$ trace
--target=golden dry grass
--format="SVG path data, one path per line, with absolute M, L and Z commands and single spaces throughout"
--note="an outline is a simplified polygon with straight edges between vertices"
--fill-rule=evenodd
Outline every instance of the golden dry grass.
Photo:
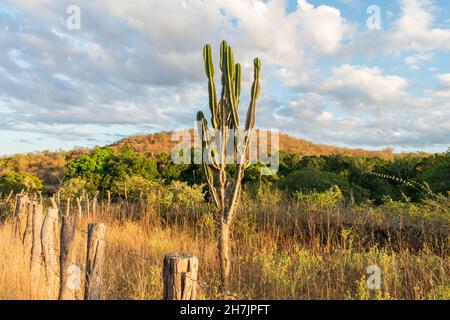
M 409 218 L 406 212 L 394 211 L 389 213 L 389 208 L 356 207 L 347 208 L 326 198 L 314 203 L 289 201 L 274 193 L 268 193 L 259 198 L 245 197 L 240 215 L 234 227 L 232 281 L 231 292 L 241 298 L 258 299 L 450 299 L 450 268 L 448 226 L 440 224 L 444 229 L 436 229 L 422 220 L 412 221 L 408 228 L 395 226 L 394 217 L 402 216 L 402 223 L 406 224 Z M 79 221 L 77 241 L 79 255 L 76 262 L 84 265 L 87 223 L 96 221 L 107 223 L 104 299 L 160 299 L 162 295 L 161 265 L 164 254 L 171 252 L 189 252 L 199 257 L 201 281 L 199 299 L 210 299 L 230 298 L 213 289 L 219 282 L 215 235 L 217 231 L 208 205 L 162 207 L 160 204 L 138 204 L 116 204 L 109 209 L 103 204 L 97 216 L 88 218 L 84 217 Z M 44 299 L 48 297 L 42 288 L 29 288 L 29 259 L 18 242 L 13 239 L 10 219 L 0 227 L 0 299 Z M 381 290 L 369 290 L 366 286 L 366 267 L 374 264 L 378 265 L 383 273 Z M 412 228 L 415 224 L 428 234 L 418 236 Z M 390 220 L 392 227 L 385 228 Z

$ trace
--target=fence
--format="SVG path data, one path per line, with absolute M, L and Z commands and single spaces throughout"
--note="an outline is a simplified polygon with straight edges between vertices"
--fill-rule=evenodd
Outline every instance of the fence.
M 46 288 L 50 298 L 62 300 L 74 300 L 78 299 L 93 300 L 101 299 L 103 290 L 103 268 L 105 257 L 105 244 L 114 246 L 127 253 L 154 265 L 154 261 L 138 252 L 123 247 L 118 244 L 105 239 L 107 228 L 106 224 L 100 223 L 89 223 L 87 230 L 82 230 L 77 227 L 78 214 L 67 214 L 61 218 L 58 213 L 57 202 L 52 200 L 52 207 L 47 208 L 45 215 L 42 201 L 30 200 L 27 195 L 20 194 L 16 196 L 14 211 L 14 236 L 16 240 L 21 241 L 30 258 L 30 284 L 32 289 L 38 285 L 41 278 L 45 279 Z M 219 292 L 230 298 L 239 299 L 236 295 L 229 293 L 198 279 L 198 271 L 199 261 L 196 257 L 186 253 L 171 253 L 164 256 L 162 266 L 163 289 L 162 300 L 192 300 L 197 298 L 197 290 L 199 286 Z M 84 266 L 75 262 L 78 248 L 75 244 L 75 236 L 78 233 L 82 234 L 86 244 L 86 261 Z

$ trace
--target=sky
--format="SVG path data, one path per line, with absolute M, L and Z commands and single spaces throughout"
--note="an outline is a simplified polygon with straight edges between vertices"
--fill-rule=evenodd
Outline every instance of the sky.
M 202 48 L 205 43 L 211 43 L 216 64 L 221 40 L 227 40 L 234 50 L 235 60 L 243 66 L 243 83 L 240 112 L 244 116 L 248 105 L 252 74 L 252 61 L 257 55 L 262 61 L 260 99 L 258 105 L 256 127 L 276 130 L 318 143 L 378 150 L 389 147 L 397 151 L 414 151 L 445 152 L 450 146 L 450 1 L 416 0 L 372 1 L 344 0 L 323 1 L 313 0 L 284 1 L 280 0 L 126 0 L 1 0 L 0 12 L 0 155 L 47 150 L 67 150 L 79 146 L 89 147 L 108 144 L 126 136 L 193 127 L 197 110 L 208 112 L 207 84 L 203 66 Z

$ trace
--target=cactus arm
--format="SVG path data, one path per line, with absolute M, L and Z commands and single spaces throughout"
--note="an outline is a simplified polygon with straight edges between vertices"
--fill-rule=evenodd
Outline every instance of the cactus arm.
M 201 140 L 202 144 L 202 165 L 203 169 L 207 182 L 211 195 L 216 206 L 220 205 L 218 196 L 217 191 L 214 185 L 214 176 L 209 164 L 204 161 L 203 156 L 206 149 L 208 152 L 208 162 L 212 163 L 213 167 L 216 164 L 212 161 L 211 157 L 210 144 L 208 143 L 209 139 L 209 134 L 207 126 L 207 122 L 202 112 L 200 110 L 197 114 L 197 123 L 199 127 L 199 131 L 202 132 Z
M 226 87 L 227 93 L 229 97 L 229 112 L 231 115 L 231 121 L 232 119 L 231 126 L 233 128 L 238 128 L 239 126 L 238 107 L 235 94 L 235 69 L 233 52 L 230 46 L 227 48 L 226 65 Z
M 220 205 L 219 199 L 216 188 L 214 185 L 214 177 L 211 169 L 207 164 L 203 163 L 203 168 L 207 182 L 209 189 L 215 205 L 217 207 L 221 206 Z
M 197 114 L 197 123 L 199 127 L 198 130 L 202 133 L 201 137 L 202 145 L 202 163 L 203 161 L 203 155 L 206 149 L 207 151 L 208 161 L 215 169 L 219 169 L 218 165 L 217 164 L 215 153 L 215 149 L 213 148 L 213 144 L 211 144 L 211 138 L 209 132 L 208 126 L 207 125 L 207 121 L 201 111 L 200 110 Z
M 236 99 L 236 104 L 239 105 L 239 101 L 241 93 L 241 66 L 238 62 L 235 66 L 235 86 L 234 90 Z
M 261 62 L 259 58 L 255 58 L 254 61 L 254 80 L 252 85 L 251 94 L 251 99 L 248 110 L 247 115 L 245 127 L 246 132 L 247 131 L 254 128 L 255 123 L 256 107 L 256 102 L 259 96 L 260 90 L 259 74 L 260 72 L 261 66 Z
M 205 70 L 208 80 L 208 85 L 209 105 L 211 113 L 211 123 L 214 129 L 218 128 L 218 121 L 217 98 L 217 94 L 215 85 L 214 80 L 214 67 L 212 57 L 211 48 L 212 47 L 208 44 L 204 46 L 203 53 L 204 60 L 205 66 Z

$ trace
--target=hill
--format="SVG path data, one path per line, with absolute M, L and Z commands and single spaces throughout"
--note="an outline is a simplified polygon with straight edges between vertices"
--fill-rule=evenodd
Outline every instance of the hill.
M 8 156 L 0 157 L 0 174 L 15 171 L 24 171 L 32 174 L 44 180 L 47 190 L 51 192 L 60 182 L 64 172 L 64 167 L 67 162 L 83 154 L 89 153 L 92 149 L 84 148 L 79 148 L 69 151 L 46 151 Z M 429 154 L 423 153 L 412 154 L 410 153 L 394 153 L 392 149 L 385 149 L 380 151 L 376 151 L 361 149 L 344 148 L 314 143 L 306 140 L 300 139 L 284 134 L 280 134 L 280 151 L 288 153 L 295 153 L 305 156 L 315 156 L 335 154 L 340 154 L 355 157 L 359 156 L 364 157 L 379 157 L 388 160 L 409 156 L 426 156 Z M 125 146 L 129 146 L 135 151 L 141 154 L 146 154 L 151 156 L 155 156 L 161 152 L 170 153 L 172 149 L 179 142 L 171 140 L 171 132 L 160 132 L 155 134 L 131 136 L 118 141 L 108 146 L 114 150 L 118 150 Z
M 406 156 L 421 157 L 430 155 L 426 153 L 394 153 L 392 149 L 388 148 L 379 151 L 373 150 L 346 148 L 314 143 L 310 141 L 293 137 L 286 134 L 280 134 L 279 140 L 280 146 L 280 151 L 288 153 L 296 153 L 305 156 L 315 156 L 335 154 L 340 154 L 355 157 L 377 157 L 389 160 Z M 163 152 L 170 153 L 172 149 L 179 142 L 171 140 L 171 132 L 166 131 L 147 135 L 138 135 L 125 138 L 109 146 L 116 150 L 129 145 L 135 151 L 142 154 L 147 153 L 154 155 Z

